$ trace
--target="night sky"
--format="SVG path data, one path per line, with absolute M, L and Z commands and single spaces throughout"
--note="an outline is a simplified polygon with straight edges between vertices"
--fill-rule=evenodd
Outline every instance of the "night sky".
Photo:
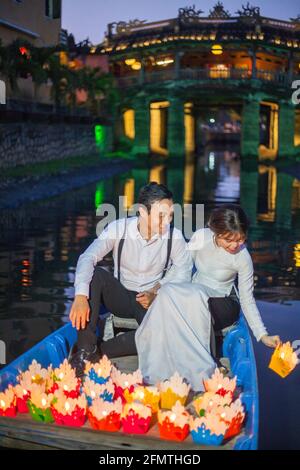
M 197 1 L 193 0 L 147 0 L 63 0 L 63 18 L 62 16 L 63 27 L 74 34 L 76 42 L 78 42 L 89 37 L 92 43 L 97 44 L 103 40 L 107 24 L 116 21 L 135 19 L 154 21 L 177 17 L 178 8 L 188 6 L 195 4 L 196 8 L 204 10 L 205 17 L 211 8 L 215 5 L 216 0 Z M 288 19 L 291 17 L 296 17 L 300 12 L 300 4 L 299 0 L 265 0 L 261 1 L 257 0 L 251 0 L 249 4 L 261 7 L 261 15 L 269 17 L 283 19 Z M 234 14 L 238 8 L 240 10 L 242 4 L 246 5 L 247 0 L 228 0 L 223 2 L 225 9 Z

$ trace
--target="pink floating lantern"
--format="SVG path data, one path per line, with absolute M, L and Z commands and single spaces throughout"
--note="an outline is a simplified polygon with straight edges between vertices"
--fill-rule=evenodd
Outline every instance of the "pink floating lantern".
M 68 398 L 62 390 L 57 390 L 54 395 L 54 399 L 52 402 L 51 410 L 56 424 L 77 427 L 83 426 L 86 420 L 87 404 L 85 396 L 81 395 L 77 398 Z
M 135 434 L 143 434 L 147 433 L 150 427 L 152 412 L 151 407 L 136 402 L 132 402 L 132 403 L 124 405 L 122 416 L 122 424 L 124 433 Z

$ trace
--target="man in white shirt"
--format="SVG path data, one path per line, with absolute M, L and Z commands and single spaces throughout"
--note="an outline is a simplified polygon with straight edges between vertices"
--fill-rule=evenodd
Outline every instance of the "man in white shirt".
M 79 258 L 75 277 L 75 299 L 71 308 L 70 317 L 73 325 L 78 331 L 77 350 L 74 350 L 70 360 L 71 365 L 76 369 L 78 376 L 83 374 L 86 361 L 96 362 L 102 354 L 112 357 L 137 354 L 133 330 L 101 343 L 101 352 L 97 346 L 97 337 L 96 332 L 101 303 L 111 312 L 121 317 L 135 318 L 140 325 L 161 285 L 167 282 L 180 282 L 191 281 L 192 259 L 181 231 L 170 226 L 173 216 L 173 195 L 165 186 L 157 183 L 149 183 L 140 190 L 138 201 L 140 216 L 127 219 L 120 219 L 110 223 L 100 235 Z M 114 265 L 114 275 L 96 265 L 109 251 L 113 251 Z

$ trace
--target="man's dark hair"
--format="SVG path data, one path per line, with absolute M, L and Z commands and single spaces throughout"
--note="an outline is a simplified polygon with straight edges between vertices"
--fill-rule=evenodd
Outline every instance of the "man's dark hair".
M 148 213 L 150 213 L 151 205 L 156 202 L 160 201 L 164 199 L 173 199 L 173 194 L 165 185 L 154 182 L 150 182 L 150 183 L 144 186 L 140 189 L 138 199 L 138 203 L 145 206 L 147 209 Z

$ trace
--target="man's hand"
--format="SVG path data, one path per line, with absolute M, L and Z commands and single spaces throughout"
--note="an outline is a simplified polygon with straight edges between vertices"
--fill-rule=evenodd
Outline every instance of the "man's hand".
M 136 301 L 142 305 L 147 310 L 155 298 L 156 296 L 156 294 L 152 291 L 147 291 L 139 293 L 138 293 L 136 297 Z
M 261 340 L 263 344 L 271 348 L 276 348 L 281 342 L 280 337 L 277 335 L 273 336 L 265 335 L 261 337 Z
M 85 329 L 86 325 L 90 318 L 90 309 L 88 301 L 86 296 L 82 295 L 76 295 L 73 303 L 71 309 L 69 318 L 70 318 L 73 327 L 76 327 L 77 330 L 80 330 L 80 328 Z

